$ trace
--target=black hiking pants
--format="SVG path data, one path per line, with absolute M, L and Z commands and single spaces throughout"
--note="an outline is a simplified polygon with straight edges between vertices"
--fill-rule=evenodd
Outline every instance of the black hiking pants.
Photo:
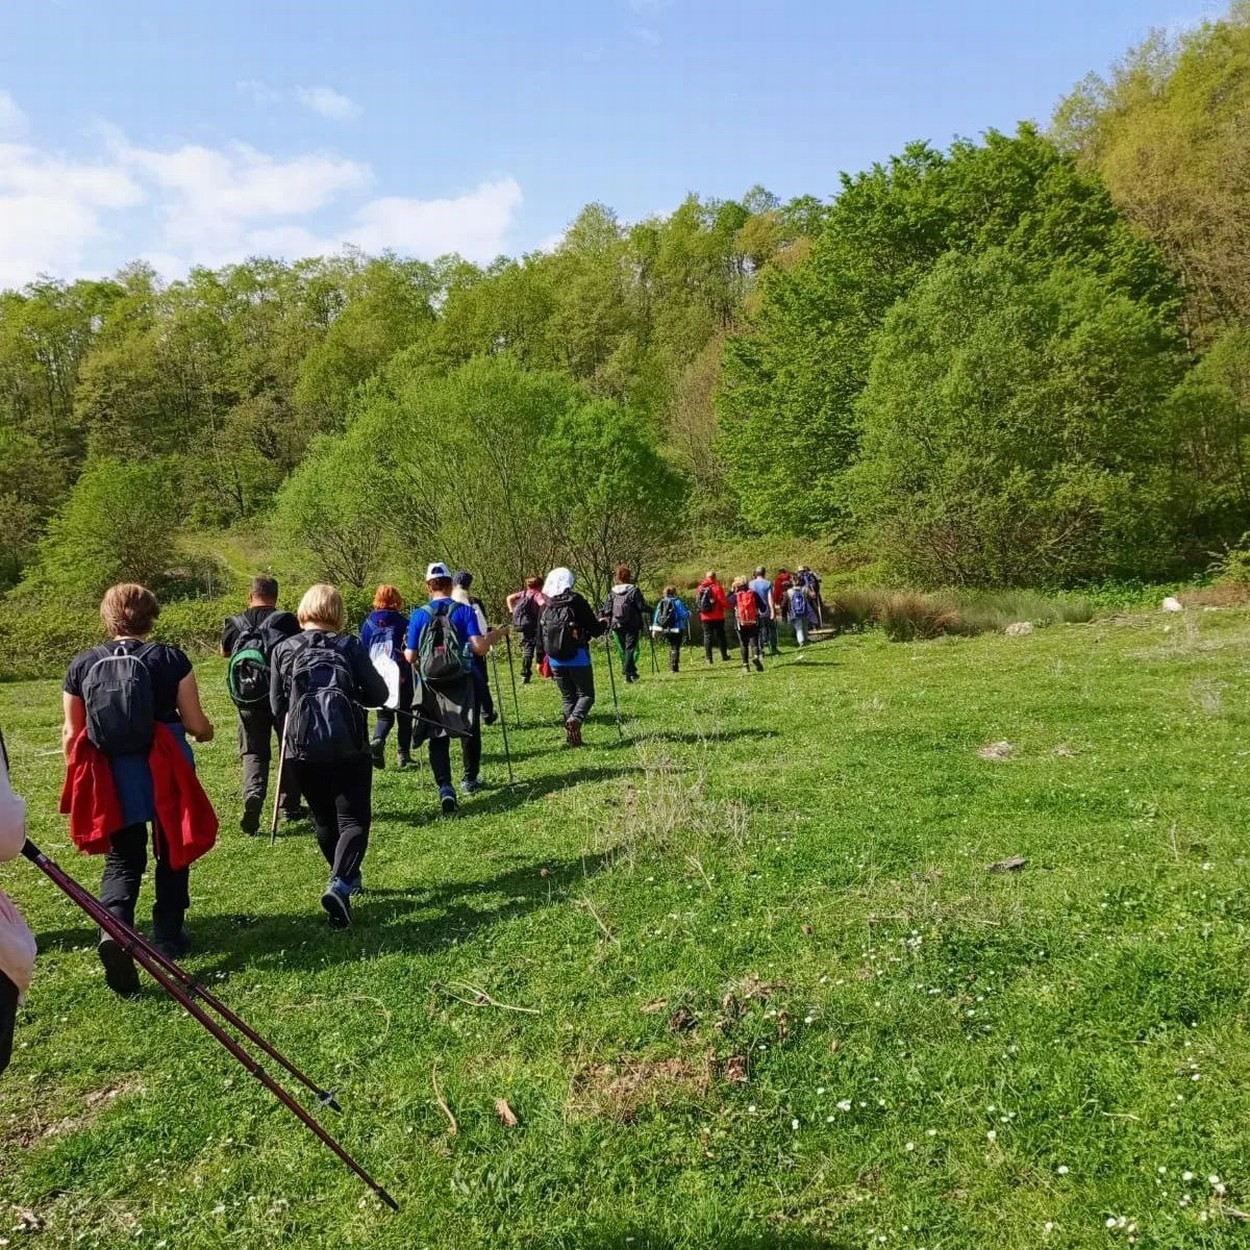
M 367 754 L 357 758 L 328 764 L 303 761 L 293 762 L 293 767 L 311 811 L 318 845 L 333 875 L 344 882 L 353 881 L 359 874 L 368 843 L 371 819 L 372 762 Z
M 110 913 L 130 926 L 134 927 L 136 906 L 148 857 L 147 851 L 149 831 L 147 824 L 135 824 L 121 829 L 112 835 L 110 848 L 106 856 L 99 897 L 100 902 Z M 185 912 L 189 906 L 189 868 L 174 871 L 167 863 L 163 839 L 158 830 L 156 841 L 155 898 L 152 914 L 154 932 L 158 938 L 174 935 L 181 931 Z
M 718 646 L 723 660 L 727 661 L 729 657 L 727 637 L 724 619 L 719 620 L 702 620 L 703 638 L 706 661 L 710 664 L 712 660 L 713 643 Z
M 679 672 L 681 651 L 684 640 L 683 634 L 671 632 L 668 636 L 668 643 L 670 654 L 670 668 L 673 673 Z
M 242 764 L 242 794 L 245 804 L 263 808 L 268 786 L 273 741 L 276 736 L 280 744 L 285 720 L 275 722 L 270 705 L 266 702 L 238 709 L 239 717 L 238 737 Z M 283 768 L 279 783 L 279 804 L 286 813 L 298 812 L 300 805 L 300 791 L 291 768 Z
M 740 625 L 738 631 L 743 667 L 749 667 L 753 655 L 757 663 L 762 663 L 762 653 L 760 633 L 760 625 Z
M 429 737 L 429 758 L 435 782 L 440 788 L 453 786 L 450 752 L 452 736 Z M 474 718 L 474 729 L 471 735 L 459 738 L 464 779 L 477 779 L 480 771 L 482 751 L 480 718 Z
M 541 662 L 543 652 L 537 635 L 523 635 L 521 637 L 521 654 L 522 660 L 521 667 L 522 681 L 527 684 L 530 682 L 535 661 Z
M 561 694 L 564 721 L 574 720 L 580 723 L 585 721 L 595 701 L 594 671 L 591 665 L 566 667 L 553 667 L 552 671 Z

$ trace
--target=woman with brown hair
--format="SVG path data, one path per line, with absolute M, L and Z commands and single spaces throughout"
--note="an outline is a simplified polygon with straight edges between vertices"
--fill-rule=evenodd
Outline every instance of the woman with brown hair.
M 177 646 L 147 641 L 161 609 L 154 593 L 141 585 L 120 583 L 106 591 L 100 606 L 101 619 L 110 641 L 77 654 L 70 663 L 64 684 L 62 742 L 67 764 L 76 765 L 83 752 L 93 748 L 106 757 L 120 806 L 120 825 L 111 832 L 100 891 L 100 903 L 131 927 L 146 865 L 149 822 L 155 854 L 155 899 L 152 911 L 154 945 L 169 958 L 181 958 L 190 947 L 182 922 L 189 905 L 189 867 L 173 868 L 169 840 L 156 815 L 164 777 L 153 778 L 158 725 L 168 727 L 186 761 L 194 767 L 187 736 L 202 744 L 211 741 L 215 729 L 202 708 L 197 684 L 188 656 Z M 107 984 L 119 994 L 136 992 L 139 978 L 130 954 L 105 934 L 97 945 Z
M 361 641 L 376 669 L 382 673 L 393 664 L 398 673 L 397 707 L 384 706 L 378 709 L 370 747 L 373 767 L 381 770 L 385 765 L 385 742 L 398 716 L 397 748 L 397 765 L 401 770 L 412 766 L 413 723 L 412 708 L 414 694 L 412 668 L 404 655 L 404 647 L 409 617 L 403 613 L 404 601 L 397 588 L 389 584 L 378 585 L 373 601 L 373 610 L 363 623 L 361 629 Z

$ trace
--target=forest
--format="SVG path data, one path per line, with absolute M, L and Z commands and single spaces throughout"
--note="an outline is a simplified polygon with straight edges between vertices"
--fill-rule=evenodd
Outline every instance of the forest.
M 1225 17 L 1176 36 L 1156 35 L 1061 100 L 1050 123 L 938 146 L 921 141 L 859 174 L 812 171 L 819 193 L 782 201 L 757 185 L 732 202 L 690 196 L 666 216 L 627 224 L 601 203 L 586 206 L 552 249 L 477 267 L 453 255 L 433 262 L 352 252 L 291 262 L 262 258 L 169 281 L 138 263 L 104 280 L 40 281 L 0 298 L 0 635 L 29 627 L 47 605 L 85 605 L 121 577 L 153 584 L 171 601 L 212 599 L 232 587 L 215 549 L 239 540 L 282 576 L 367 587 L 382 576 L 412 583 L 431 552 L 471 568 L 500 593 L 559 558 L 599 586 L 617 559 L 653 575 L 676 548 L 760 536 L 818 537 L 884 582 L 922 587 L 1055 587 L 1196 576 L 1241 545 L 1250 526 L 1250 2 L 1240 0 Z

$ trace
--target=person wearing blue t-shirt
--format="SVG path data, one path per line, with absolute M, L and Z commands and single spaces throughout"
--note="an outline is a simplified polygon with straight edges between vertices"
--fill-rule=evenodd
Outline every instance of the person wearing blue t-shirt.
M 443 813 L 455 813 L 457 802 L 450 763 L 450 736 L 460 737 L 464 775 L 461 788 L 467 795 L 480 790 L 481 737 L 478 690 L 467 658 L 489 654 L 490 647 L 507 635 L 508 625 L 482 633 L 477 614 L 472 606 L 455 602 L 451 596 L 453 585 L 451 573 L 443 562 L 434 562 L 427 567 L 426 583 L 430 596 L 429 603 L 413 612 L 408 625 L 405 653 L 419 684 L 420 716 L 431 725 L 428 742 L 430 763 L 439 792 Z M 421 639 L 436 615 L 445 616 L 466 660 L 463 677 L 434 679 L 421 668 Z
M 764 607 L 760 621 L 760 642 L 768 646 L 770 655 L 775 656 L 779 655 L 777 627 L 778 610 L 774 598 L 772 581 L 767 578 L 765 568 L 761 566 L 755 568 L 754 577 L 748 584 L 750 589 L 755 591 Z

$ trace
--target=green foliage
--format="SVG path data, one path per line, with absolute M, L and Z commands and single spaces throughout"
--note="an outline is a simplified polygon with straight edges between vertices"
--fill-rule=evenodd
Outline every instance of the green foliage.
M 137 581 L 158 591 L 175 558 L 175 540 L 182 513 L 169 462 L 156 460 L 134 464 L 102 457 L 89 463 L 60 512 L 54 517 L 41 544 L 39 562 L 28 579 L 31 588 L 45 589 L 53 597 L 86 604 L 118 581 Z
M 883 556 L 901 575 L 929 584 L 1001 586 L 1067 582 L 1156 567 L 1170 559 L 1168 528 L 1171 482 L 1165 471 L 1169 429 L 1161 408 L 1180 366 L 1166 324 L 1151 307 L 1116 289 L 1108 278 L 1059 265 L 1038 275 L 1030 265 L 996 249 L 978 257 L 948 256 L 888 316 L 857 411 L 864 431 L 861 458 L 849 479 L 856 513 L 873 532 Z

